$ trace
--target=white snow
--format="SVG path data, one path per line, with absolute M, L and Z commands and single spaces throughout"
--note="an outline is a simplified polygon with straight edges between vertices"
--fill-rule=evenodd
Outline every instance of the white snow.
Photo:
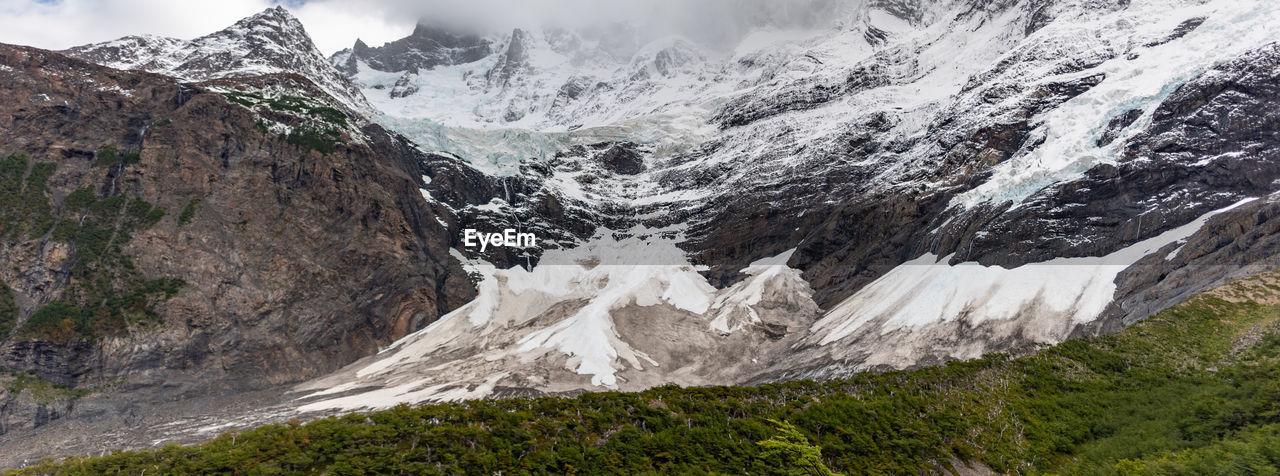
M 483 383 L 470 388 L 464 385 L 441 384 L 437 385 L 427 385 L 428 380 L 424 379 L 398 385 L 334 399 L 321 400 L 298 407 L 298 411 L 302 413 L 329 410 L 350 410 L 363 409 L 370 410 L 387 409 L 406 402 L 435 402 L 458 401 L 482 398 L 491 393 L 497 382 L 506 376 L 506 374 L 499 374 L 488 377 Z M 303 398 L 322 395 L 333 392 L 319 392 Z
M 475 300 L 450 313 L 423 330 L 405 337 L 380 354 L 385 356 L 357 372 L 358 377 L 374 376 L 419 359 L 453 339 L 447 333 L 487 333 L 484 329 L 520 325 L 541 314 L 556 303 L 579 300 L 587 302 L 577 312 L 547 327 L 535 330 L 520 339 L 514 351 L 531 360 L 553 350 L 568 356 L 570 369 L 580 374 L 591 375 L 594 385 L 615 386 L 616 361 L 620 359 L 638 368 L 652 361 L 642 354 L 634 351 L 616 334 L 610 314 L 612 310 L 628 305 L 651 306 L 664 303 L 699 315 L 707 310 L 715 291 L 687 260 L 674 239 L 661 237 L 661 230 L 629 230 L 636 235 L 618 239 L 611 230 L 602 230 L 592 240 L 575 249 L 548 251 L 532 272 L 520 267 L 500 270 L 485 262 L 468 259 L 457 251 L 452 251 L 471 274 L 480 276 L 479 293 Z
M 756 308 L 769 292 L 794 293 L 804 293 L 808 285 L 800 275 L 800 270 L 788 267 L 786 263 L 797 249 L 793 248 L 776 256 L 757 260 L 741 270 L 747 278 L 718 293 L 711 309 L 715 314 L 709 325 L 711 329 L 724 333 L 729 333 L 740 330 L 749 324 L 759 323 L 762 321 Z
M 1251 198 L 1206 214 L 1191 222 L 1102 257 L 1060 258 L 1010 269 L 969 262 L 952 265 L 930 253 L 898 266 L 837 305 L 812 327 L 813 334 L 822 336 L 819 345 L 827 345 L 849 336 L 874 320 L 883 319 L 879 329 L 882 335 L 906 327 L 919 327 L 962 319 L 974 325 L 990 320 L 1008 320 L 1027 312 L 1047 315 L 1060 314 L 1069 315 L 1073 323 L 1085 323 L 1096 319 L 1112 301 L 1116 288 L 1114 281 L 1119 273 L 1142 258 L 1170 244 L 1183 241 L 1201 228 L 1212 217 L 1255 200 Z
M 605 230 L 583 247 L 569 252 L 553 252 L 543 256 L 543 262 L 555 264 L 540 265 L 530 274 L 517 267 L 510 271 L 521 284 L 509 287 L 513 292 L 530 291 L 549 293 L 561 300 L 569 296 L 586 300 L 587 304 L 565 320 L 530 334 L 519 341 L 518 351 L 535 355 L 553 349 L 570 357 L 569 366 L 577 373 L 592 376 L 593 385 L 616 386 L 615 361 L 620 359 L 639 369 L 645 362 L 656 365 L 651 359 L 631 349 L 614 330 L 610 311 L 628 305 L 651 306 L 663 303 L 694 313 L 706 312 L 714 290 L 675 246 L 676 241 L 657 236 L 614 238 L 611 231 Z M 584 259 L 599 260 L 594 266 L 567 263 Z
M 1186 19 L 1203 16 L 1208 18 L 1202 25 L 1181 38 L 1158 46 L 1138 48 L 1136 59 L 1122 54 L 1094 68 L 1052 79 L 1069 79 L 1102 73 L 1106 75 L 1104 82 L 1045 114 L 1041 132 L 1048 140 L 1029 152 L 998 165 L 992 178 L 974 189 L 953 199 L 952 204 L 970 208 L 982 203 L 1011 201 L 1016 204 L 1047 185 L 1077 177 L 1096 164 L 1115 162 L 1122 139 L 1100 148 L 1095 143 L 1109 119 L 1132 109 L 1140 109 L 1146 112 L 1129 130 L 1137 131 L 1150 122 L 1151 112 L 1179 86 L 1216 65 L 1275 40 L 1275 32 L 1280 31 L 1280 3 L 1249 0 L 1222 0 L 1200 4 L 1162 0 L 1134 1 L 1123 15 L 1102 17 L 1091 22 L 1051 24 L 1046 30 L 1072 29 L 1065 35 L 1078 37 L 1083 44 L 1099 41 L 1094 32 L 1105 31 L 1116 41 L 1126 37 L 1113 33 L 1131 31 L 1134 39 L 1155 38 L 1165 35 Z
M 884 10 L 877 8 L 873 8 L 868 11 L 868 24 L 880 30 L 893 35 L 901 35 L 913 33 L 915 31 L 910 23 Z
M 773 291 L 788 295 L 797 281 L 806 298 L 809 290 L 796 271 L 784 265 L 794 250 L 754 262 L 743 271 L 751 276 L 738 285 L 718 291 L 708 283 L 676 245 L 681 239 L 670 230 L 637 228 L 621 232 L 605 230 L 574 249 L 549 251 L 531 271 L 518 267 L 499 269 L 481 260 L 471 259 L 454 249 L 451 253 L 478 282 L 478 297 L 421 330 L 401 339 L 353 371 L 355 379 L 313 389 L 301 399 L 311 400 L 301 410 L 380 408 L 403 402 L 482 397 L 509 373 L 455 375 L 461 362 L 495 362 L 510 359 L 526 363 L 544 359 L 565 358 L 565 370 L 589 377 L 592 386 L 617 388 L 619 371 L 628 366 L 637 369 L 656 368 L 660 363 L 634 348 L 617 332 L 612 312 L 625 307 L 665 306 L 694 315 L 734 322 L 760 322 L 756 308 Z M 460 361 L 442 361 L 435 356 L 473 348 L 484 349 Z M 514 332 L 509 345 L 491 346 L 489 341 Z M 578 303 L 561 314 L 552 311 L 554 307 Z M 463 392 L 463 382 L 486 382 Z

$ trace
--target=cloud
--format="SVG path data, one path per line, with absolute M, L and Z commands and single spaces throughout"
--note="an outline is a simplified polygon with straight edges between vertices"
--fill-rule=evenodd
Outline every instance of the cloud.
M 351 47 L 358 38 L 370 44 L 380 44 L 402 38 L 411 33 L 416 23 L 415 18 L 391 13 L 381 2 L 375 1 L 362 2 L 344 1 L 313 1 L 295 6 L 285 5 L 302 23 L 318 48 L 327 55 L 341 49 Z
M 184 38 L 189 38 L 215 31 L 268 6 L 267 0 L 222 0 L 218 2 L 180 2 L 164 0 L 62 0 L 42 3 L 29 0 L 0 0 L 0 23 L 6 26 L 0 30 L 0 42 L 22 44 L 51 49 L 60 49 L 91 42 L 103 41 L 131 34 L 147 33 Z
M 61 0 L 42 2 L 31 0 L 0 0 L 0 24 L 5 25 L 0 31 L 0 42 L 26 45 L 55 50 L 137 34 L 152 34 L 187 39 L 198 37 L 224 28 L 241 19 L 275 5 L 271 0 L 221 0 L 217 1 L 141 0 Z M 377 1 L 361 8 L 359 2 L 291 2 L 284 3 L 302 22 L 320 50 L 329 53 L 351 45 L 358 36 L 377 41 L 388 41 L 409 34 L 415 22 L 404 17 L 392 22 L 394 15 L 386 14 Z
M 808 26 L 830 20 L 824 13 L 834 4 L 858 3 L 862 0 L 371 0 L 356 2 L 341 0 L 220 0 L 216 2 L 185 0 L 0 0 L 0 42 L 30 45 L 54 50 L 134 34 L 152 34 L 190 39 L 221 29 L 239 20 L 280 2 L 301 20 L 319 49 L 327 54 L 352 45 L 357 37 L 374 46 L 406 36 L 419 20 L 486 33 L 503 33 L 514 27 L 549 25 L 576 27 L 624 22 L 640 25 L 652 35 L 678 34 L 711 43 L 734 39 L 747 25 Z
M 352 14 L 381 15 L 382 23 L 410 30 L 415 19 L 484 33 L 501 34 L 515 27 L 532 27 L 548 25 L 576 28 L 624 22 L 639 26 L 653 35 L 681 35 L 705 41 L 714 41 L 735 38 L 750 26 L 770 25 L 780 27 L 814 27 L 832 23 L 835 19 L 832 14 L 841 8 L 862 3 L 862 0 L 376 0 L 372 2 L 349 2 L 341 0 L 312 0 L 302 7 L 304 11 L 310 8 L 348 9 Z M 376 45 L 387 40 L 361 37 L 369 44 Z

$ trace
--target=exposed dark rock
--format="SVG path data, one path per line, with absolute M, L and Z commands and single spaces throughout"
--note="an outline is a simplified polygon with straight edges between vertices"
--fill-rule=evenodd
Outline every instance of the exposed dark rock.
M 934 171 L 922 170 L 936 180 L 954 180 L 947 190 L 900 189 L 872 196 L 860 196 L 859 182 L 868 179 L 855 169 L 841 170 L 838 166 L 814 179 L 799 170 L 761 190 L 743 190 L 730 202 L 715 205 L 717 219 L 693 227 L 689 248 L 698 251 L 699 262 L 712 263 L 712 284 L 724 284 L 740 278 L 736 271 L 755 258 L 772 255 L 800 243 L 790 265 L 804 270 L 819 305 L 827 308 L 899 264 L 927 252 L 961 261 L 1013 267 L 1060 257 L 1099 256 L 1150 237 L 1246 197 L 1266 195 L 1280 189 L 1280 157 L 1275 157 L 1279 125 L 1268 111 L 1280 108 L 1276 62 L 1280 57 L 1274 46 L 1247 55 L 1181 87 L 1155 111 L 1153 124 L 1126 144 L 1119 164 L 1097 166 L 1080 179 L 1051 186 L 1034 194 L 1010 213 L 1008 203 L 983 206 L 964 212 L 947 208 L 952 196 L 986 181 L 988 168 L 1039 145 L 1029 137 L 1034 126 L 1027 122 L 1000 123 L 954 134 L 948 122 L 933 127 L 942 155 Z M 1009 117 L 1032 117 L 1090 89 L 1104 78 L 1094 75 L 1069 83 L 1054 83 L 1032 90 Z M 849 154 L 864 157 L 886 152 L 873 133 L 850 135 Z M 826 206 L 800 198 L 814 194 L 857 197 Z M 1114 120 L 1109 130 L 1120 131 L 1142 114 L 1131 111 Z M 1186 287 L 1198 291 L 1206 289 L 1216 281 L 1208 280 Z M 721 178 L 689 175 L 680 179 L 714 181 Z
M 801 80 L 799 85 L 792 85 L 769 97 L 743 96 L 724 105 L 716 114 L 713 120 L 724 128 L 740 126 L 790 111 L 811 109 L 856 91 L 887 85 L 889 73 L 880 62 L 870 61 L 856 68 L 841 81 L 821 77 Z
M 1051 12 L 1052 6 L 1052 0 L 1037 0 L 1031 3 L 1034 5 L 1030 8 L 1031 13 L 1024 29 L 1024 34 L 1028 36 L 1047 25 L 1053 20 L 1053 16 Z
M 632 175 L 640 173 L 644 171 L 644 165 L 642 157 L 633 149 L 634 144 L 615 144 L 597 157 L 607 170 L 613 171 L 618 174 L 628 175 Z
M 194 286 L 160 307 L 164 323 L 129 336 L 70 344 L 30 339 L 0 344 L 2 364 L 80 388 L 105 376 L 123 376 L 122 389 L 135 395 L 190 396 L 224 383 L 232 390 L 251 390 L 316 375 L 424 325 L 471 296 L 467 279 L 447 255 L 465 229 L 534 231 L 543 244 L 538 251 L 495 249 L 475 255 L 501 268 L 536 264 L 546 249 L 573 245 L 599 231 L 684 224 L 680 243 L 717 287 L 737 282 L 746 263 L 795 248 L 788 265 L 802 270 L 815 304 L 828 309 L 906 261 L 929 253 L 947 260 L 1013 268 L 1064 257 L 1104 256 L 1251 196 L 1259 200 L 1214 218 L 1199 232 L 1148 257 L 1119 275 L 1116 302 L 1095 324 L 1079 328 L 1071 320 L 1047 323 L 1080 336 L 1117 329 L 1205 288 L 1280 263 L 1280 207 L 1268 197 L 1280 189 L 1280 118 L 1280 56 L 1275 47 L 1256 51 L 1185 84 L 1154 110 L 1152 123 L 1135 126 L 1150 106 L 1094 118 L 1107 156 L 1066 171 L 1072 179 L 1034 180 L 1009 194 L 1019 200 L 960 206 L 954 201 L 1045 144 L 1045 114 L 1107 80 L 1102 74 L 1070 75 L 1070 81 L 1028 80 L 1027 69 L 1055 77 L 1088 70 L 1139 47 L 1133 42 L 1058 58 L 1062 45 L 1029 43 L 968 80 L 958 96 L 914 110 L 832 114 L 840 124 L 819 124 L 799 112 L 837 104 L 862 90 L 908 84 L 922 76 L 917 50 L 894 48 L 891 33 L 871 27 L 863 31 L 876 56 L 848 69 L 817 69 L 827 57 L 801 56 L 787 66 L 831 73 L 746 80 L 759 89 L 721 104 L 713 119 L 723 130 L 691 150 L 654 152 L 663 145 L 610 142 L 571 146 L 547 160 L 525 159 L 514 174 L 486 175 L 447 153 L 423 154 L 402 138 L 371 125 L 343 130 L 362 141 L 343 140 L 331 153 L 307 152 L 268 133 L 254 133 L 253 118 L 282 119 L 263 109 L 251 114 L 196 85 L 183 86 L 152 76 L 93 71 L 136 92 L 128 98 L 93 92 L 68 103 L 47 105 L 29 100 L 39 93 L 70 99 L 69 75 L 4 61 L 35 78 L 31 84 L 0 78 L 12 100 L 0 112 L 0 130 L 16 139 L 5 146 L 60 165 L 52 200 L 85 183 L 106 195 L 140 196 L 176 211 L 197 197 L 204 203 L 186 227 L 167 220 L 137 236 L 127 248 L 143 273 L 187 278 Z M 0 245 L 0 253 L 31 272 L 0 274 L 17 291 L 25 314 L 63 292 L 73 251 L 30 240 Z M 920 336 L 921 345 L 977 344 L 975 352 L 1015 350 L 1036 338 L 1019 327 L 1045 316 L 1028 310 L 1002 323 L 946 322 Z M 87 399 L 68 407 L 15 407 L 19 427 L 66 424 L 66 412 L 134 424 L 159 403 L 143 399 L 141 403 Z M 1040 32 L 1065 7 L 1057 1 L 969 0 L 958 14 L 977 25 L 1016 5 L 1012 35 Z M 473 87 L 506 90 L 525 78 L 531 37 L 516 29 L 494 67 L 473 77 Z M 409 49 L 371 48 L 360 41 L 341 61 L 353 73 L 359 55 L 389 55 L 405 73 L 389 92 L 394 98 L 412 94 L 412 73 L 430 63 Z M 834 360 L 811 360 L 760 379 L 846 376 L 857 370 L 858 346 Z M 751 344 L 789 343 L 819 312 L 750 323 Z M 615 203 L 600 190 L 615 184 L 622 194 L 694 190 L 709 195 L 672 204 Z M 667 48 L 634 71 L 639 80 L 681 74 L 690 63 L 680 48 Z M 659 312 L 642 305 L 618 311 L 621 337 L 645 339 Z M 94 169 L 95 149 L 108 142 L 141 152 L 139 163 Z M 576 76 L 554 90 L 560 106 L 614 85 Z M 912 23 L 921 21 L 920 1 L 877 0 L 870 3 Z M 703 320 L 668 317 L 681 336 L 706 334 Z M 504 104 L 492 118 L 521 121 L 530 110 Z M 910 365 L 936 365 L 956 356 L 928 351 Z M 695 352 L 653 354 L 687 365 L 701 357 Z M 454 53 L 488 44 L 450 37 Z M 633 187 L 626 177 L 648 171 L 656 183 Z M 1175 29 L 1168 42 L 1196 28 L 1204 19 L 1192 19 Z M 172 129 L 137 132 L 160 118 L 172 121 Z M 524 395 L 531 389 L 504 385 L 496 395 Z M 550 38 L 551 48 L 567 48 L 575 38 Z M 813 135 L 792 133 L 805 127 L 832 128 Z M 555 189 L 555 179 L 572 184 L 574 194 Z M 1124 8 L 1123 2 L 1096 2 L 1099 8 Z M 256 79 L 254 87 L 291 78 Z M 441 64 L 469 57 L 438 57 Z
M 358 72 L 357 61 L 363 61 L 375 70 L 393 72 L 405 71 L 416 74 L 421 71 L 430 70 L 438 67 L 469 63 L 480 60 L 492 53 L 492 48 L 489 42 L 477 35 L 459 33 L 447 28 L 419 23 L 410 36 L 376 47 L 370 47 L 361 40 L 357 40 L 352 49 L 339 52 L 332 58 L 343 58 L 343 61 L 335 65 L 343 72 L 349 75 L 353 75 Z
M 517 77 L 522 70 L 529 68 L 529 51 L 532 41 L 528 33 L 516 27 L 512 32 L 505 52 L 498 61 L 486 74 L 487 83 L 493 88 L 504 89 Z M 518 118 L 505 120 L 509 121 L 518 120 Z
M 411 73 L 407 72 L 396 81 L 396 82 L 389 94 L 393 98 L 401 98 L 409 96 L 417 92 L 419 88 L 413 83 L 414 77 Z
M 1160 45 L 1180 38 L 1184 36 L 1199 27 L 1206 21 L 1207 17 L 1195 17 L 1184 21 L 1177 26 L 1169 35 L 1157 41 L 1147 44 L 1148 47 Z
M 1133 124 L 1144 112 L 1139 109 L 1132 109 L 1122 114 L 1115 117 L 1110 120 L 1096 143 L 1099 147 L 1110 144 L 1118 137 L 1123 130 Z

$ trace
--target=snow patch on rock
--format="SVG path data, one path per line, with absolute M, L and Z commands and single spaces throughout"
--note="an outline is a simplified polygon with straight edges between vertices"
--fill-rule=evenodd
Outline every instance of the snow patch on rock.
M 1031 310 L 1040 314 L 1069 316 L 1073 325 L 1094 321 L 1112 301 L 1116 288 L 1115 279 L 1119 273 L 1143 258 L 1169 245 L 1185 240 L 1201 228 L 1210 218 L 1255 200 L 1251 198 L 1206 214 L 1191 222 L 1102 257 L 1060 258 L 1010 269 L 970 262 L 953 265 L 947 263 L 949 256 L 942 259 L 928 253 L 895 268 L 837 305 L 811 328 L 819 345 L 828 345 L 845 339 L 873 321 L 879 323 L 879 334 L 884 335 L 905 328 L 919 328 L 962 320 L 974 326 L 993 320 L 1010 320 Z
M 1105 16 L 1084 23 L 1057 22 L 1037 34 L 1081 37 L 1081 44 L 1099 40 L 1087 38 L 1097 31 L 1130 31 L 1132 36 L 1116 35 L 1103 38 L 1116 43 L 1105 47 L 1117 50 L 1131 47 L 1119 41 L 1146 38 L 1159 38 L 1189 19 L 1205 18 L 1204 23 L 1180 38 L 1147 47 L 1140 46 L 1129 53 L 1111 59 L 1094 68 L 1052 79 L 1072 79 L 1102 73 L 1107 78 L 1096 86 L 1045 114 L 1038 132 L 1046 139 L 1042 145 L 998 165 L 988 181 L 952 200 L 952 205 L 970 208 L 983 203 L 1019 202 L 1051 184 L 1076 178 L 1095 165 L 1114 162 L 1125 141 L 1119 139 L 1100 146 L 1097 142 L 1109 120 L 1129 110 L 1139 109 L 1145 112 L 1129 129 L 1131 135 L 1150 123 L 1153 110 L 1180 86 L 1215 66 L 1275 40 L 1275 32 L 1280 30 L 1280 3 L 1248 0 L 1226 0 L 1197 4 L 1155 0 L 1135 3 L 1122 14 Z

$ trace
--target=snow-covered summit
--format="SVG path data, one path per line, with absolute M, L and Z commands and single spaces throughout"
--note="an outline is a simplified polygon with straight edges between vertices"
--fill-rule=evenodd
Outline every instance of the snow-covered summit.
M 353 111 L 370 112 L 371 108 L 360 92 L 328 62 L 316 47 L 300 22 L 283 7 L 277 6 L 240 20 L 228 28 L 191 40 L 182 40 L 153 36 L 130 36 L 110 41 L 74 47 L 63 52 L 69 55 L 118 69 L 137 69 L 168 75 L 192 81 L 255 76 L 276 73 L 295 73 L 305 77 Z

